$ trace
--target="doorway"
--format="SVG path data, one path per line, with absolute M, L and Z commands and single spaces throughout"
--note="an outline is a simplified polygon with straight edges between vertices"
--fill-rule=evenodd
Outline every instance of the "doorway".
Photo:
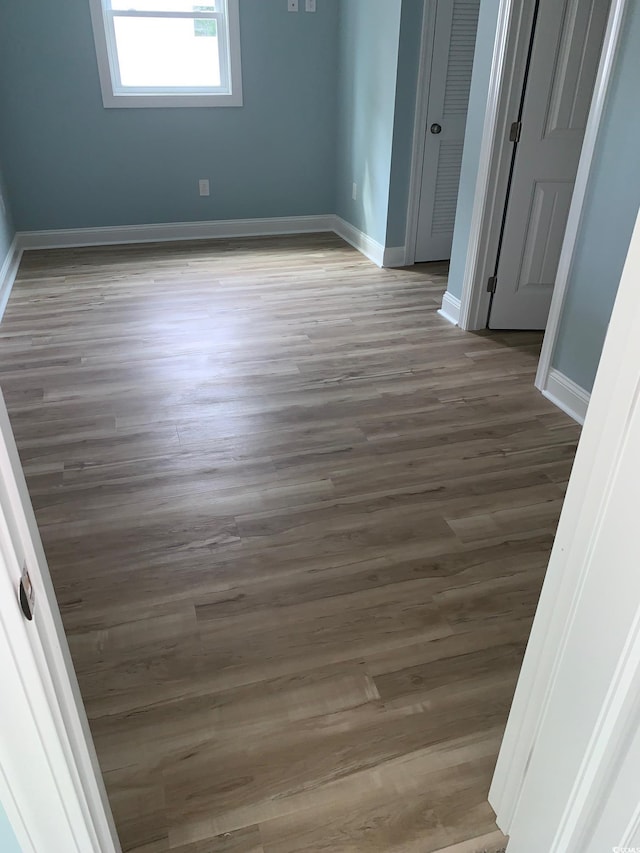
M 460 184 L 456 214 L 456 231 L 447 290 L 442 301 L 441 316 L 466 331 L 487 330 L 498 251 L 504 223 L 505 206 L 514 163 L 514 143 L 509 140 L 512 124 L 520 116 L 537 0 L 502 0 L 497 6 L 481 5 Z M 585 203 L 603 120 L 615 71 L 627 8 L 627 0 L 613 0 L 605 5 L 610 7 L 568 212 L 566 218 L 535 382 L 536 387 L 579 422 L 583 422 L 589 400 L 587 392 L 558 374 L 551 368 Z M 407 219 L 407 262 L 412 263 L 411 247 L 415 236 L 415 199 L 421 152 L 419 128 L 426 122 L 428 93 L 421 84 L 419 74 L 410 198 Z M 423 42 L 428 36 L 430 3 L 426 0 L 423 24 Z M 566 14 L 575 13 L 576 3 L 562 5 Z M 428 57 L 423 49 L 420 68 L 424 68 Z
M 518 114 L 510 129 L 510 140 L 513 144 L 512 161 L 494 272 L 490 282 L 491 296 L 487 325 L 492 329 L 545 329 L 549 312 L 605 33 L 610 3 L 597 0 L 536 0 L 531 37 L 528 50 L 523 91 Z

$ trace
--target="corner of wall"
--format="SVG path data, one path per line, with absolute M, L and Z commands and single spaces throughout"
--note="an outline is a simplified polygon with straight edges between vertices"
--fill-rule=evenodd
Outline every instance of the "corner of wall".
M 338 60 L 339 64 L 338 119 L 336 156 L 336 214 L 342 221 L 378 246 L 398 248 L 398 244 L 387 240 L 389 213 L 393 142 L 400 45 L 400 32 L 403 0 L 350 0 L 340 6 Z M 356 185 L 352 196 L 352 184 Z
M 425 3 L 414 0 L 403 0 L 401 12 L 395 98 L 395 104 L 386 237 L 386 245 L 393 247 L 404 246 L 406 239 L 407 216 L 411 184 L 411 174 L 413 150 L 413 138 L 415 121 L 424 9 Z

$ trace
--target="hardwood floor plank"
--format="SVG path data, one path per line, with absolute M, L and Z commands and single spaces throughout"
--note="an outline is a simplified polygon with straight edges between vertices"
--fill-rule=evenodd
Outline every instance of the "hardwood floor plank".
M 488 783 L 492 770 L 490 759 L 477 759 L 472 763 L 460 765 L 434 773 L 421 773 L 416 761 L 404 770 L 416 773 L 413 785 L 403 785 L 400 790 L 383 781 L 375 791 L 359 798 L 333 803 L 318 816 L 308 809 L 260 824 L 265 853 L 301 853 L 306 850 L 340 853 L 359 853 L 363 851 L 384 851 L 390 853 L 429 853 L 437 847 L 463 839 L 472 827 L 492 827 L 493 815 L 487 801 L 475 793 Z M 465 820 L 452 830 L 449 815 L 452 806 L 459 808 L 464 803 Z
M 486 796 L 574 456 L 579 429 L 532 387 L 542 337 L 537 333 L 464 333 L 437 315 L 448 272 L 445 263 L 381 271 L 333 235 L 318 235 L 26 252 L 0 329 L 0 382 L 9 410 L 124 853 L 446 853 L 478 853 L 481 844 L 503 846 Z
M 153 772 L 162 771 L 209 740 L 228 743 L 251 734 L 264 737 L 272 730 L 280 730 L 285 723 L 307 720 L 356 708 L 380 698 L 374 681 L 359 660 L 315 669 L 307 673 L 298 673 L 227 690 L 211 691 L 187 699 L 181 698 L 148 705 L 138 710 L 102 715 L 92 720 L 94 736 L 104 756 L 104 769 L 121 769 L 141 761 L 153 767 Z M 153 753 L 148 748 L 149 742 L 153 744 Z
M 252 826 L 204 840 L 171 848 L 171 853 L 265 853 L 262 845 L 260 832 L 258 826 Z

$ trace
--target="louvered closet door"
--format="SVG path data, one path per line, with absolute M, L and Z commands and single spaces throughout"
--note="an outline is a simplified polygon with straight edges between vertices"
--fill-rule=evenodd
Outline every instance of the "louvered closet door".
M 474 53 L 480 0 L 437 0 L 433 47 L 425 146 L 421 185 L 416 254 L 416 262 L 449 259 L 451 251 Z

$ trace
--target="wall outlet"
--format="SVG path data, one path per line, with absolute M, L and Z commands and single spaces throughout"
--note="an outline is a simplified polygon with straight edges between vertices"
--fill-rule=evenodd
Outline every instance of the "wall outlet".
M 310 12 L 315 13 L 316 11 L 316 0 L 305 0 L 305 8 L 306 12 Z
M 299 5 L 298 0 L 288 0 L 288 11 L 291 12 L 298 12 L 299 8 Z
M 357 183 L 353 181 L 352 188 L 352 198 L 354 201 L 357 200 Z
M 200 196 L 210 196 L 210 184 L 209 179 L 199 179 L 199 192 Z

